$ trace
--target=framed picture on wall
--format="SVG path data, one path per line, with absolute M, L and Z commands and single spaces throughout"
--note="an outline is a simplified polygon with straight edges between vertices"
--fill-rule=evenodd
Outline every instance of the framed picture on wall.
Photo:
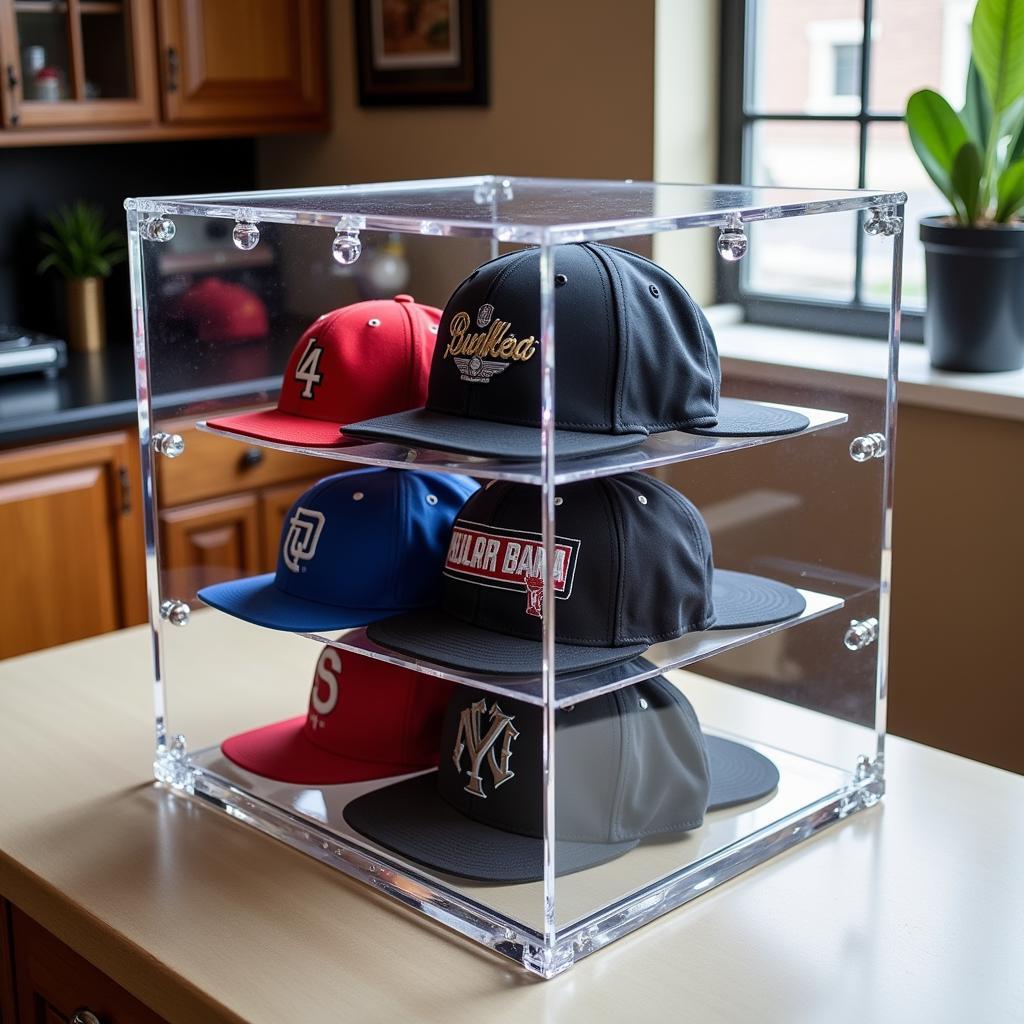
M 359 100 L 362 106 L 397 105 L 488 105 L 488 84 L 486 24 L 486 0 L 354 0 Z

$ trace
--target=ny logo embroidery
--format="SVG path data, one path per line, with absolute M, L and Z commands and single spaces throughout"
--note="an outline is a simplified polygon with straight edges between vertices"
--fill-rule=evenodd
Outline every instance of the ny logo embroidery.
M 485 757 L 495 790 L 515 776 L 509 768 L 512 741 L 519 735 L 513 724 L 513 718 L 504 714 L 495 701 L 488 712 L 486 700 L 481 700 L 462 710 L 453 753 L 453 761 L 457 771 L 462 772 L 462 754 L 468 752 L 469 759 L 469 783 L 463 788 L 470 794 L 486 799 L 481 776 L 481 770 Z M 481 735 L 482 719 L 487 714 L 491 722 L 485 735 Z
M 295 574 L 303 570 L 300 563 L 314 557 L 325 520 L 323 513 L 299 507 L 290 519 L 288 531 L 282 549 L 282 558 L 287 568 Z

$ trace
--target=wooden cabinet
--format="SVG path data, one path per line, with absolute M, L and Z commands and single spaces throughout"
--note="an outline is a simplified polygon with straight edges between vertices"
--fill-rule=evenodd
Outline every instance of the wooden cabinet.
M 316 459 L 240 442 L 195 430 L 190 421 L 160 425 L 162 429 L 180 434 L 185 442 L 185 454 L 173 460 L 157 457 L 155 464 L 163 577 L 161 583 L 164 596 L 193 603 L 198 589 L 211 583 L 275 570 L 281 526 L 291 504 L 320 477 L 352 467 L 336 460 Z
M 315 0 L 158 0 L 159 26 L 163 58 L 164 116 L 169 122 L 197 122 L 241 120 L 258 121 L 277 118 L 317 118 L 324 113 L 324 62 L 308 59 L 323 45 L 323 6 Z
M 0 454 L 0 624 L 0 659 L 142 622 L 146 618 L 143 545 L 137 496 L 140 492 L 134 437 L 124 431 L 52 444 L 40 445 Z
M 10 945 L 11 922 L 10 913 L 10 905 L 0 897 L 0 1024 L 16 1024 L 14 991 L 13 952 Z
M 12 1024 L 84 1024 L 93 1020 L 106 1024 L 163 1024 L 163 1019 L 41 926 L 16 908 L 10 908 L 11 936 L 17 1016 L 11 1018 Z
M 325 0 L 0 0 L 0 146 L 262 134 L 283 131 L 326 130 Z
M 153 122 L 158 112 L 153 13 L 150 0 L 0 0 L 0 51 L 3 57 L 5 90 L 4 127 L 24 129 Z

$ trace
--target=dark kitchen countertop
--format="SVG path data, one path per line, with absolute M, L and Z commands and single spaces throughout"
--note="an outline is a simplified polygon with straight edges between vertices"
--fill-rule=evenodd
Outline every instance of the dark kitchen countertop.
M 0 449 L 136 425 L 137 419 L 133 356 L 128 346 L 118 346 L 95 353 L 68 352 L 68 366 L 52 381 L 39 374 L 0 378 Z M 156 385 L 160 392 L 153 403 L 154 412 L 170 416 L 205 415 L 204 410 L 248 402 L 259 404 L 272 400 L 278 391 L 278 373 L 265 374 L 279 356 L 264 342 L 226 347 L 221 367 L 210 367 L 209 383 L 199 388 L 176 389 L 174 380 L 166 375 Z

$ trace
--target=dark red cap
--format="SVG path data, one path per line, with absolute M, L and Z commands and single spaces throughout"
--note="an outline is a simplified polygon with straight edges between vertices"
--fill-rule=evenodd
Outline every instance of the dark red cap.
M 318 659 L 307 714 L 227 738 L 220 747 L 225 756 L 245 770 L 280 782 L 310 785 L 324 785 L 366 781 L 425 770 L 437 766 L 442 720 L 455 684 L 325 645 Z
M 178 316 L 190 322 L 199 342 L 232 342 L 263 338 L 269 331 L 268 314 L 264 303 L 253 291 L 241 285 L 213 277 L 207 277 L 193 285 L 180 297 L 177 309 Z
M 339 308 L 320 317 L 304 332 L 293 351 L 284 374 L 277 409 L 209 420 L 210 426 L 256 438 L 290 444 L 321 447 L 350 443 L 340 436 L 340 427 L 362 419 L 407 410 L 425 404 L 429 372 L 441 310 L 416 303 L 411 296 L 403 294 L 389 300 L 370 300 Z

